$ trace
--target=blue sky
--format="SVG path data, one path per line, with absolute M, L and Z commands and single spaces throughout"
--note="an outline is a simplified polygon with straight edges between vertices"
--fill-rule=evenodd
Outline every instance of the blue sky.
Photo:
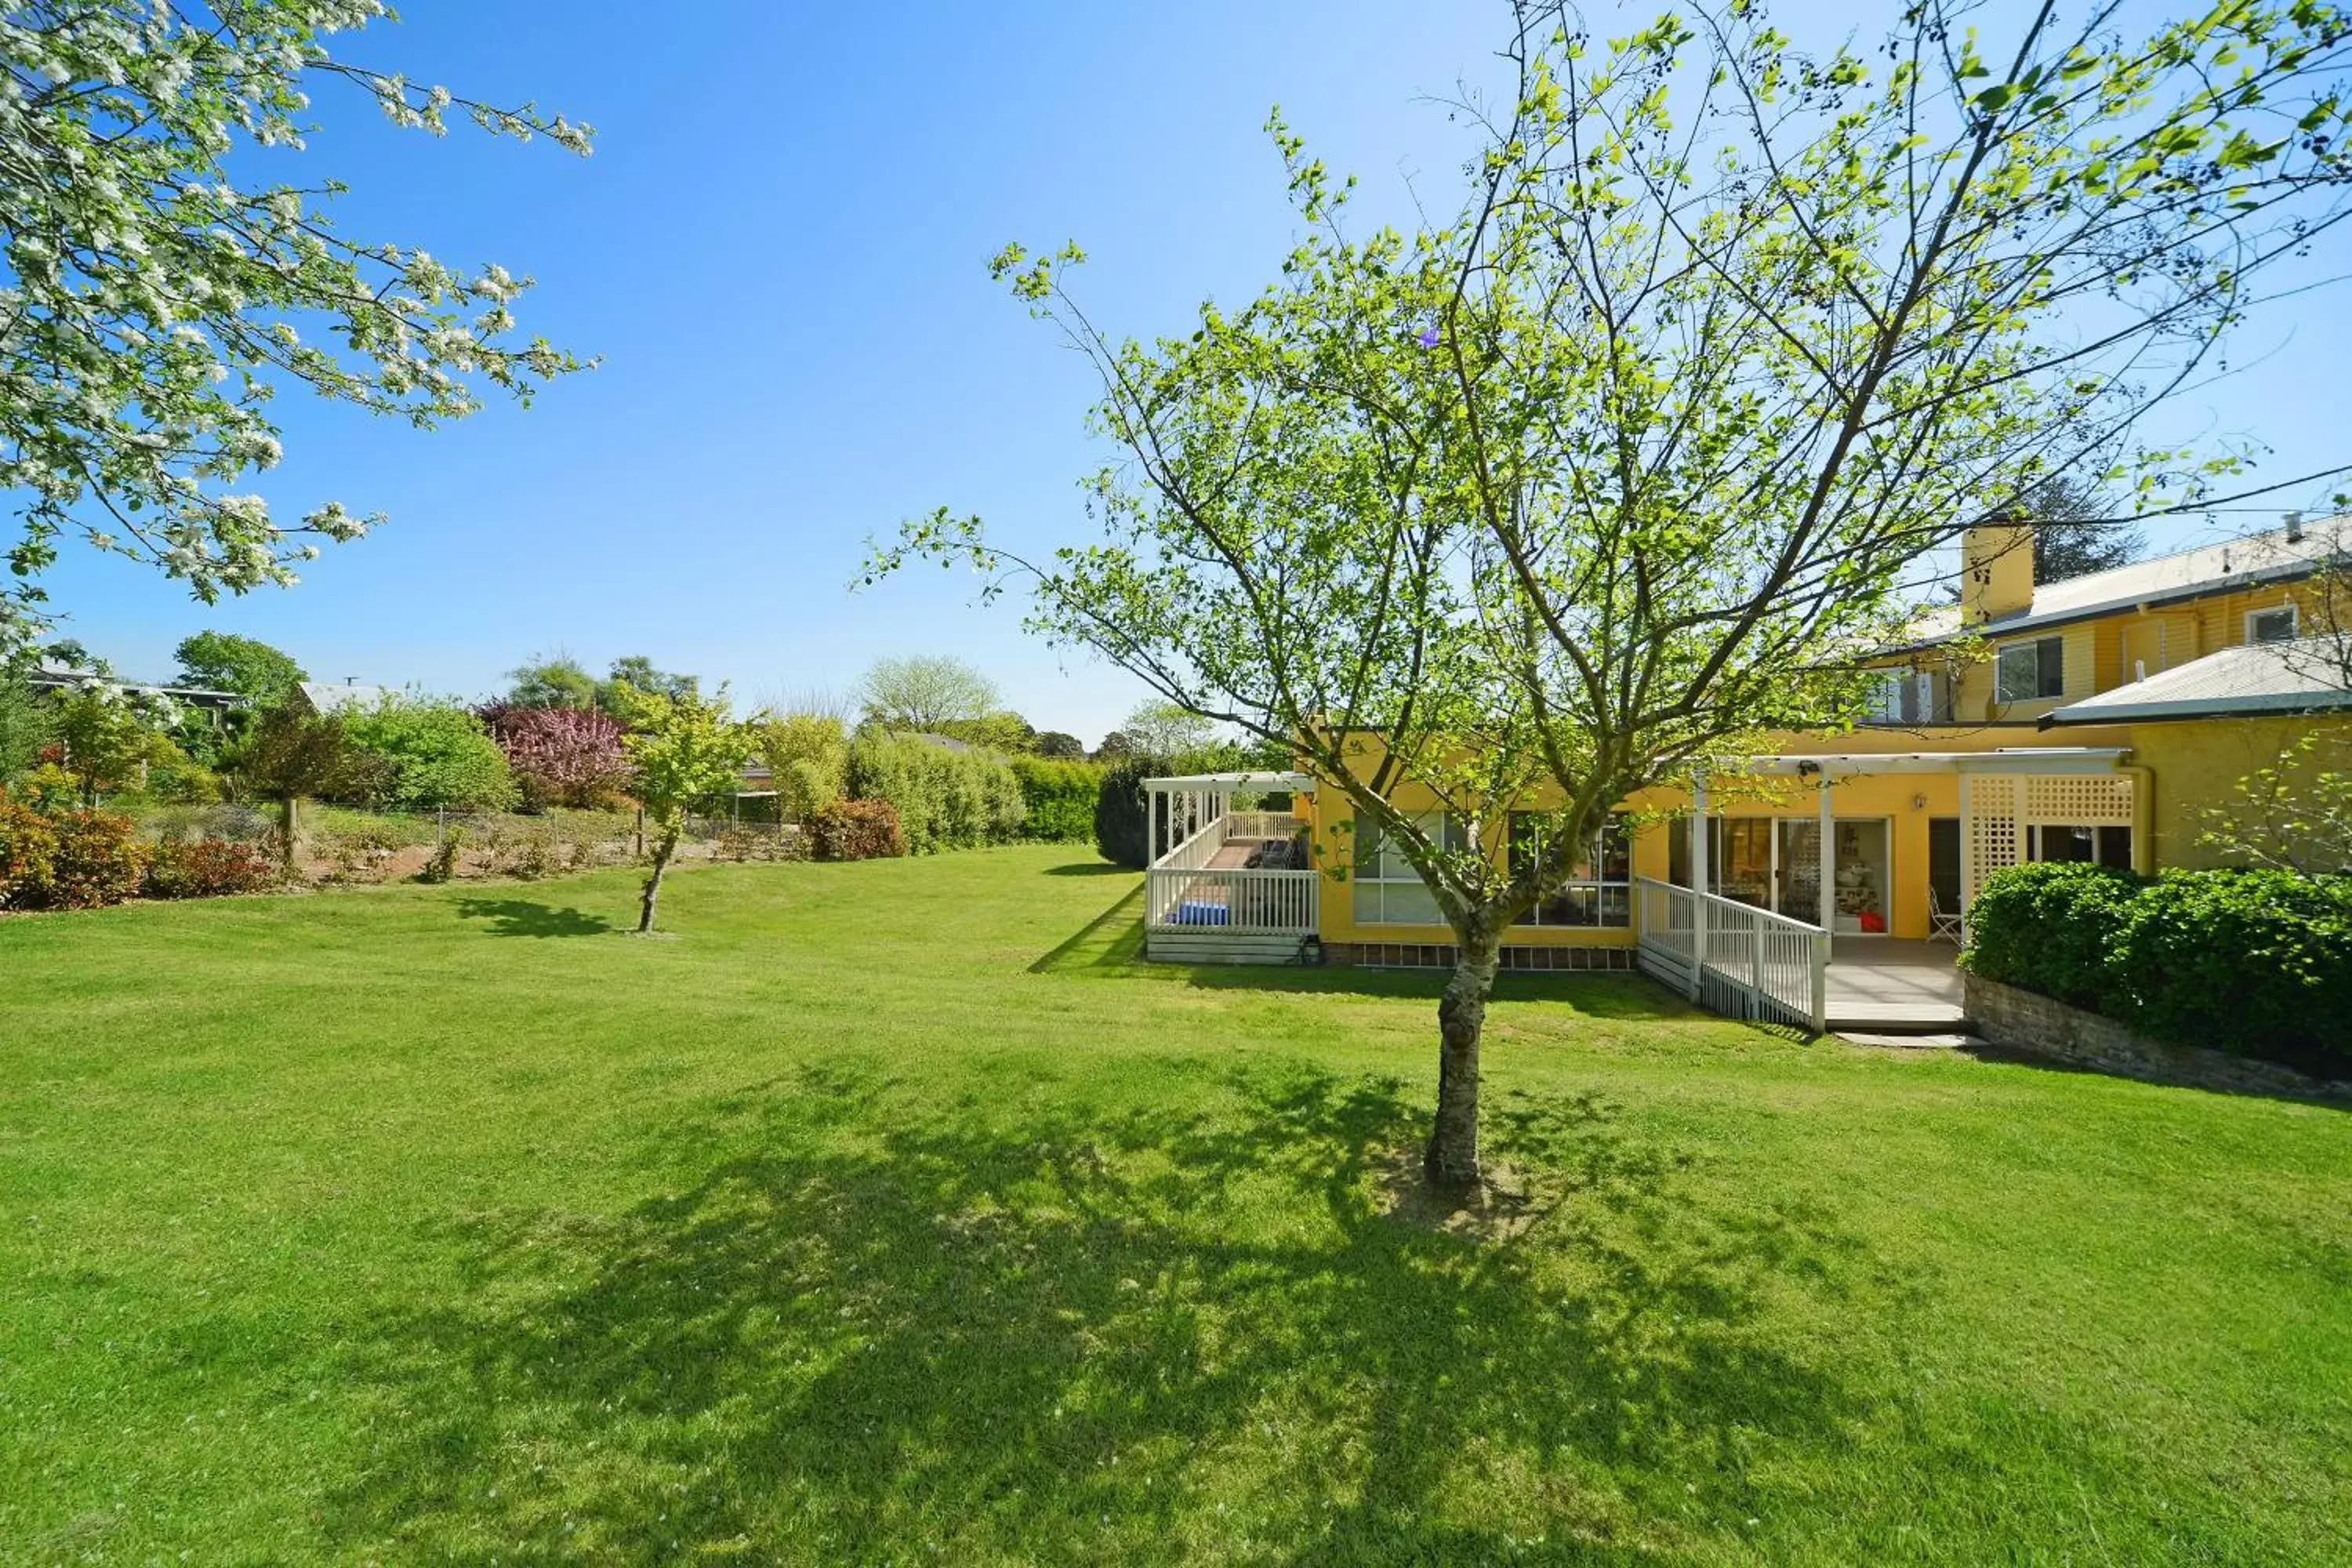
M 675 24 L 635 5 L 412 2 L 404 21 L 347 43 L 346 55 L 499 102 L 530 97 L 599 128 L 592 160 L 456 130 L 444 141 L 393 130 L 361 100 L 324 91 L 304 169 L 350 182 L 339 216 L 348 231 L 420 245 L 459 266 L 495 260 L 541 279 L 519 309 L 525 325 L 605 363 L 520 409 L 501 405 L 433 435 L 285 396 L 288 460 L 254 485 L 286 516 L 331 498 L 393 521 L 359 544 L 329 548 L 300 585 L 205 607 L 144 569 L 71 552 L 47 581 L 65 628 L 133 673 L 163 674 L 177 639 L 206 626 L 257 636 L 290 650 L 315 674 L 481 695 L 532 652 L 565 648 L 596 668 L 625 653 L 730 681 L 751 701 L 849 684 L 877 654 L 957 653 L 989 673 L 1034 723 L 1096 740 L 1144 694 L 1127 676 L 1024 637 L 1014 608 L 974 606 L 970 578 L 931 572 L 850 595 L 866 538 L 939 504 L 982 513 L 1008 542 L 1039 550 L 1085 535 L 1075 479 L 1102 457 L 1080 425 L 1093 388 L 1081 364 L 985 277 L 985 258 L 1009 239 L 1087 247 L 1084 292 L 1098 321 L 1138 335 L 1184 330 L 1202 298 L 1244 296 L 1275 273 L 1293 229 L 1262 121 L 1275 101 L 1328 163 L 1363 175 L 1368 216 L 1404 217 L 1409 180 L 1448 206 L 1462 142 L 1433 98 L 1490 73 L 1506 12 L 1499 3 L 899 5 L 695 5 Z M 2266 439 L 2278 478 L 2340 459 L 2344 296 L 2326 292 L 2257 325 L 2234 357 L 2248 370 L 2176 411 L 2175 434 Z M 1780 24 L 1806 42 L 1835 43 L 1853 10 L 1781 6 Z M 2162 545 L 2210 533 L 2201 519 L 2158 531 Z

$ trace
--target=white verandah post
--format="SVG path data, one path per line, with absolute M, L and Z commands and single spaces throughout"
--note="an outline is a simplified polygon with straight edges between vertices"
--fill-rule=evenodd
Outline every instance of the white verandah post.
M 1709 942 L 1706 899 L 1709 891 L 1707 805 L 1704 774 L 1693 774 L 1694 808 L 1691 830 L 1693 913 L 1693 962 L 1689 994 L 1694 1002 L 1701 996 Z
M 1835 905 L 1834 871 L 1834 825 L 1832 773 L 1825 763 L 1821 773 L 1818 860 L 1818 911 L 1821 934 L 1815 938 L 1811 992 L 1812 1026 L 1817 1033 L 1825 1029 L 1827 973 L 1831 959 Z

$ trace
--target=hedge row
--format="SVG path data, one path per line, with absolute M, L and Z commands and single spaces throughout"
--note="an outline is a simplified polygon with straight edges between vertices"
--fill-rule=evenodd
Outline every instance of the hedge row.
M 104 810 L 72 810 L 47 816 L 0 796 L 0 908 L 64 910 L 89 909 L 118 903 L 142 892 L 152 898 L 190 898 L 262 890 L 278 881 L 277 865 L 260 845 L 228 839 L 165 840 L 152 846 L 142 843 L 131 817 Z
M 854 742 L 849 754 L 849 789 L 856 799 L 887 802 L 895 809 L 908 853 L 921 854 L 1010 841 L 1020 837 L 1029 813 L 1022 789 L 1010 765 L 992 753 L 955 749 L 913 737 L 867 736 Z
M 1029 839 L 1049 842 L 1084 842 L 1093 837 L 1097 805 L 1106 773 L 1100 766 L 1081 761 L 1049 759 L 1015 755 L 1009 763 L 1027 809 L 1023 833 Z
M 2352 1068 L 2352 878 L 2308 878 L 2278 871 L 2226 869 L 2168 873 L 2154 882 L 2098 866 L 2067 863 L 2013 867 L 1990 878 L 1969 908 L 1970 947 L 1962 961 L 1974 973 L 2096 1011 L 2167 1039 L 2341 1074 Z

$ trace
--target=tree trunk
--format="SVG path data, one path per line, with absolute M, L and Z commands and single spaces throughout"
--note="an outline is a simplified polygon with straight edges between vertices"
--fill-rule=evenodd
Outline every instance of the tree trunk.
M 1499 961 L 1499 935 L 1483 928 L 1457 933 L 1458 962 L 1440 1002 L 1441 1066 L 1436 1112 L 1424 1159 L 1425 1173 L 1432 1185 L 1456 1190 L 1474 1188 L 1481 1178 L 1478 1139 L 1479 1056 L 1485 1015 Z
M 666 831 L 657 836 L 654 848 L 651 872 L 643 887 L 641 898 L 641 917 L 637 931 L 639 934 L 650 933 L 654 928 L 658 898 L 665 872 L 677 844 L 678 837 L 675 831 Z

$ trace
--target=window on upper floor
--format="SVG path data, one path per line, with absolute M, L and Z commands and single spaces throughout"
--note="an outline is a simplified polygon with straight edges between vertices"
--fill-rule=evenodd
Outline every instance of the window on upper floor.
M 1358 819 L 1353 858 L 1353 900 L 1358 923 L 1442 925 L 1445 920 L 1433 894 L 1405 855 L 1371 823 Z M 1465 849 L 1472 840 L 1466 822 L 1456 813 L 1427 813 L 1414 816 L 1415 825 L 1450 855 Z
M 1518 924 L 1544 926 L 1624 927 L 1631 924 L 1630 842 L 1622 816 L 1614 816 L 1580 847 L 1569 868 L 1569 878 L 1519 919 Z M 1509 818 L 1507 852 L 1510 873 L 1516 878 L 1531 871 L 1549 847 L 1550 820 L 1542 813 L 1512 812 Z
M 1865 721 L 1875 724 L 1910 725 L 1951 722 L 1951 689 L 1948 676 L 1937 672 L 1905 671 L 1886 671 L 1874 684 Z
M 1999 649 L 1996 659 L 1995 700 L 2003 702 L 2015 702 L 2063 696 L 2064 689 L 2064 645 L 2063 637 L 2052 636 L 2004 646 Z
M 2263 643 L 2294 640 L 2299 632 L 2298 608 L 2292 603 L 2249 612 L 2245 618 L 2245 640 L 2249 643 Z

